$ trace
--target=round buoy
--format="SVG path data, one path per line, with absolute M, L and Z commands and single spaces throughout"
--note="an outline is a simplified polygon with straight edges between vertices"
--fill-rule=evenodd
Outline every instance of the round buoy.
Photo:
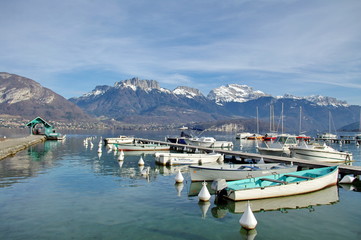
M 202 201 L 210 201 L 208 200 L 212 197 L 211 196 L 206 186 L 207 184 L 208 183 L 204 182 L 201 184 L 203 185 L 201 190 L 198 195 L 199 200 Z
M 138 162 L 138 165 L 141 166 L 143 166 L 144 165 L 144 161 L 142 157 L 141 156 Z
M 184 177 L 183 177 L 181 172 L 180 169 L 179 169 L 175 177 L 176 184 L 177 183 L 182 183 L 184 181 Z
M 98 153 L 102 153 L 102 149 L 99 145 L 98 152 Z
M 248 202 L 245 210 L 242 216 L 239 221 L 240 224 L 244 229 L 251 230 L 255 228 L 257 224 L 257 221 L 250 207 L 250 206 L 249 202 Z

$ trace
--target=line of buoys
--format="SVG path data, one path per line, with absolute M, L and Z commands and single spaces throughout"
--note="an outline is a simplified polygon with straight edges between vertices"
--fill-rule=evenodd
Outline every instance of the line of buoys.
M 239 221 L 240 225 L 245 229 L 250 230 L 255 229 L 256 225 L 257 225 L 257 221 L 251 209 L 249 201 L 248 200 L 246 207 L 246 208 L 242 216 Z
M 202 201 L 210 201 L 208 200 L 212 197 L 211 196 L 206 186 L 208 184 L 205 181 L 201 184 L 203 185 L 201 190 L 198 195 L 199 200 Z

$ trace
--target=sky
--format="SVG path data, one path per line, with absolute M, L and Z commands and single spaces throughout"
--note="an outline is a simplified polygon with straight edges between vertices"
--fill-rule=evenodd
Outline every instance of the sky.
M 0 0 L 0 72 L 7 72 L 30 78 L 36 81 L 66 98 L 77 97 L 92 90 L 98 85 L 108 85 L 113 86 L 115 82 L 135 77 L 158 81 L 161 87 L 172 90 L 178 86 L 185 86 L 197 88 L 206 96 L 212 89 L 229 84 L 247 85 L 253 88 L 275 96 L 290 94 L 297 96 L 324 95 L 346 101 L 350 104 L 361 105 L 361 0 L 226 0 L 222 1 L 204 0 L 7 0 Z

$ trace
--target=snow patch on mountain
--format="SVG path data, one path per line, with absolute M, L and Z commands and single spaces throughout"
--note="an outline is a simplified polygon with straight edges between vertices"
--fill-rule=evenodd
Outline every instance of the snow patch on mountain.
M 254 90 L 253 88 L 246 85 L 231 84 L 227 84 L 229 85 L 219 87 L 212 90 L 210 92 L 207 96 L 209 99 L 213 100 L 218 104 L 222 105 L 223 102 L 244 102 L 262 97 L 266 96 L 270 96 L 270 95 L 258 90 Z

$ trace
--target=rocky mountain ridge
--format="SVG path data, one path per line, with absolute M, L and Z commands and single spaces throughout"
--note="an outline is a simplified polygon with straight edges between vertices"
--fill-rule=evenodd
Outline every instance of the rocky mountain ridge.
M 92 119 L 80 109 L 80 108 L 63 97 L 48 89 L 41 86 L 40 84 L 33 80 L 23 77 L 17 75 L 4 72 L 0 72 L 0 107 L 1 111 L 0 114 L 20 115 L 29 119 L 39 116 L 43 116 L 45 118 L 57 120 L 66 120 L 70 121 L 77 120 L 87 120 Z

